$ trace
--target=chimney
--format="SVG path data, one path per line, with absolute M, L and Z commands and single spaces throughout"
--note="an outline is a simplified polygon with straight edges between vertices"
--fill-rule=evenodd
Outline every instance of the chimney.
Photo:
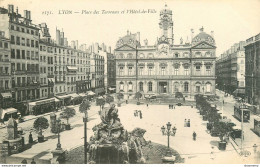
M 14 5 L 10 5 L 9 3 L 8 8 L 8 13 L 14 13 Z
M 140 41 L 140 32 L 137 32 L 136 39 L 136 41 L 137 39 L 139 43 Z
M 64 46 L 68 46 L 68 43 L 67 38 L 64 38 Z
M 214 31 L 211 31 L 211 35 L 214 39 Z
M 76 40 L 75 43 L 75 48 L 78 49 L 78 40 Z
M 98 49 L 99 45 L 98 43 L 95 43 L 94 48 L 93 50 L 95 51 L 93 52 L 97 54 L 98 53 Z
M 194 34 L 194 29 L 191 29 L 191 42 L 193 40 Z
M 31 11 L 26 11 L 28 12 L 27 16 L 28 14 L 28 19 L 31 20 Z
M 20 14 L 18 12 L 18 6 L 16 9 L 16 14 Z
M 24 10 L 24 18 L 27 19 L 28 19 L 28 15 L 27 10 Z
M 71 41 L 71 46 L 74 50 L 75 48 L 75 41 Z
M 56 27 L 56 42 L 59 46 L 60 44 L 60 29 L 59 31 Z

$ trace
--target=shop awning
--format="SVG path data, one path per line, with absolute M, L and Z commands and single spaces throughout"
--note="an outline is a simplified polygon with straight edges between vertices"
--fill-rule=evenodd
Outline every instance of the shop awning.
M 70 94 L 72 100 L 81 96 L 77 95 L 79 94 L 73 93 L 75 94 Z
M 67 66 L 67 69 L 73 71 L 77 71 L 77 67 L 75 66 Z
M 50 99 L 54 99 L 55 102 L 60 102 L 60 100 L 56 98 L 52 98 Z
M 84 93 L 80 93 L 79 96 L 84 97 L 88 96 Z
M 104 92 L 104 88 L 99 88 L 95 89 L 95 92 L 96 94 Z
M 11 98 L 12 97 L 11 93 L 7 92 L 9 93 L 1 93 L 1 96 L 4 98 Z
M 68 98 L 71 98 L 71 95 L 64 95 L 60 96 L 57 96 L 55 97 L 61 100 Z
M 4 119 L 5 114 L 10 114 L 18 112 L 17 111 L 17 109 L 13 108 L 8 108 L 6 109 L 0 109 L 0 118 L 3 119 Z
M 237 94 L 245 94 L 245 89 L 237 89 L 232 93 Z
M 116 89 L 117 88 L 108 88 L 108 90 L 112 91 Z
M 94 94 L 95 96 L 95 93 L 91 91 L 87 91 L 87 95 L 93 96 Z
M 33 106 L 45 104 L 50 103 L 55 101 L 55 99 L 53 98 L 49 99 L 47 99 L 34 102 L 30 102 L 29 105 L 29 107 L 33 107 Z

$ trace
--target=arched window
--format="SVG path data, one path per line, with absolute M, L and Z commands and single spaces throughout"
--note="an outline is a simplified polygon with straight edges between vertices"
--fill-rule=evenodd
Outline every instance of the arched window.
M 124 57 L 123 53 L 120 53 L 119 56 L 120 59 L 123 59 Z
M 188 58 L 189 57 L 189 53 L 187 52 L 186 52 L 182 55 L 186 58 Z
M 120 85 L 120 90 L 124 90 L 124 84 L 121 80 Z
M 195 57 L 201 57 L 201 52 L 196 52 L 195 55 Z
M 210 52 L 206 52 L 205 55 L 205 57 L 211 57 L 211 53 Z
M 177 58 L 181 57 L 180 56 L 180 54 L 178 53 L 174 53 L 174 57 Z
M 200 93 L 201 92 L 200 87 L 201 89 L 201 83 L 199 82 L 197 82 L 195 83 L 196 93 Z
M 139 85 L 139 91 L 143 91 L 143 82 L 140 82 Z
M 139 58 L 145 58 L 144 54 L 142 53 L 140 53 L 139 56 Z
M 130 53 L 128 54 L 127 55 L 128 60 L 129 59 L 133 59 L 133 55 L 134 54 Z
M 174 92 L 179 92 L 179 84 L 180 83 L 176 82 L 174 84 Z
M 155 56 L 151 53 L 150 53 L 146 56 L 149 58 L 153 58 Z
M 129 82 L 128 85 L 128 90 L 131 91 L 133 90 L 133 86 L 132 82 Z
M 184 84 L 184 92 L 188 92 L 189 90 L 189 84 L 190 83 L 186 82 Z
M 149 82 L 148 85 L 148 91 L 152 91 L 152 82 Z
M 210 84 L 212 83 L 207 82 L 206 85 L 206 91 L 207 93 L 211 92 L 212 85 Z

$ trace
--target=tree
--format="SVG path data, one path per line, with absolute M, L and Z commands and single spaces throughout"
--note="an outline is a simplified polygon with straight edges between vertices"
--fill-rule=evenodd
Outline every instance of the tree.
M 85 99 L 84 99 L 80 105 L 79 107 L 79 111 L 82 113 L 86 113 L 84 114 L 86 115 L 88 109 L 89 111 L 91 104 L 89 100 Z
M 142 93 L 140 92 L 136 92 L 135 94 L 135 98 L 138 99 L 138 101 L 139 103 L 139 100 L 142 96 Z
M 224 136 L 229 134 L 232 130 L 232 124 L 231 124 L 227 122 L 221 121 L 218 122 L 214 124 L 214 129 L 218 132 L 220 136 L 219 136 L 222 143 L 224 140 Z
M 75 115 L 76 114 L 75 109 L 69 108 L 67 106 L 61 114 L 61 118 L 63 119 L 66 119 L 67 121 L 67 125 L 69 125 L 69 119 Z
M 114 97 L 110 95 L 108 95 L 105 100 L 107 104 L 108 103 L 111 104 L 109 103 L 114 102 Z
M 100 107 L 100 112 L 102 110 L 102 106 L 104 106 L 106 101 L 105 100 L 103 97 L 99 97 L 98 99 L 97 97 L 96 104 L 97 105 L 101 106 Z
M 36 131 L 37 131 L 38 135 L 38 141 L 40 142 L 44 140 L 42 139 L 44 138 L 42 134 L 42 130 L 47 129 L 49 126 L 48 120 L 44 117 L 40 117 L 38 118 L 34 121 L 34 125 L 33 126 Z M 39 139 L 40 137 L 41 139 L 41 141 Z
M 180 92 L 176 92 L 175 94 L 175 98 L 183 98 L 183 94 Z

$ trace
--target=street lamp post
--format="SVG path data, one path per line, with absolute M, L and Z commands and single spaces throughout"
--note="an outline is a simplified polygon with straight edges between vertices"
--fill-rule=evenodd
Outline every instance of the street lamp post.
M 173 127 L 171 131 L 171 124 L 169 121 L 166 125 L 167 128 L 166 128 L 163 126 L 161 127 L 162 135 L 167 135 L 168 139 L 168 145 L 167 143 L 168 147 L 168 150 L 170 148 L 169 145 L 169 137 L 171 136 L 175 136 L 176 130 L 177 130 L 176 127 Z
M 87 111 L 85 111 L 85 117 L 83 118 L 84 126 L 84 163 L 87 164 Z
M 58 141 L 57 145 L 56 150 L 61 150 L 62 148 L 61 149 L 60 138 L 60 132 L 61 120 L 59 119 L 57 119 L 57 127 L 58 137 Z
M 168 141 L 167 143 L 168 149 L 166 153 L 166 156 L 162 158 L 162 161 L 165 163 L 174 163 L 175 161 L 175 159 L 176 157 L 172 155 L 170 148 L 169 137 L 171 136 L 175 136 L 177 128 L 174 126 L 171 130 L 171 124 L 169 121 L 166 125 L 166 129 L 165 126 L 163 126 L 161 127 L 162 135 L 167 135 Z

